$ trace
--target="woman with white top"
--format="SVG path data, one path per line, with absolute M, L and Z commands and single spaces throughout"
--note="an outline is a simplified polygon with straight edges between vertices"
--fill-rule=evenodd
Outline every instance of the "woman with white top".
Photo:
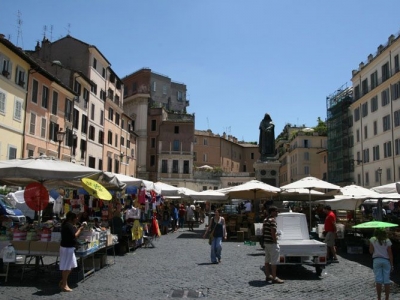
M 393 257 L 391 247 L 392 243 L 387 237 L 386 229 L 382 228 L 377 228 L 374 233 L 374 237 L 371 237 L 370 242 L 369 251 L 373 258 L 373 269 L 375 277 L 377 296 L 379 300 L 381 299 L 382 285 L 384 283 L 385 291 L 385 299 L 388 300 L 390 291 L 390 272 L 394 270 L 393 263 Z

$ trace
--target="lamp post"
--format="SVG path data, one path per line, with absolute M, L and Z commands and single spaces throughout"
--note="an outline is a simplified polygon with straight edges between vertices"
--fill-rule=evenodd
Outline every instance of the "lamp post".
M 120 155 L 120 172 L 118 173 L 122 174 L 122 165 L 124 154 L 124 152 L 121 152 Z
M 381 179 L 382 173 L 382 168 L 379 167 L 377 170 L 377 172 L 379 176 L 379 184 L 382 185 Z
M 377 219 L 378 221 L 382 221 L 383 217 L 382 212 L 383 206 L 382 199 L 378 199 L 377 208 Z M 380 186 L 382 185 L 381 178 L 382 173 L 382 169 L 380 166 L 377 170 L 377 172 L 379 176 L 379 182 Z
M 67 133 L 61 129 L 63 128 L 59 128 L 59 131 L 57 133 L 57 140 L 59 144 L 58 145 L 58 157 L 60 160 L 61 156 L 61 142 L 63 142 L 65 134 Z

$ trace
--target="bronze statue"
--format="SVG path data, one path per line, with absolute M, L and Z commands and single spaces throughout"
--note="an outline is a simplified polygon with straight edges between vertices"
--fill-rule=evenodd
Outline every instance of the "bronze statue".
M 266 161 L 269 156 L 270 158 L 275 156 L 275 143 L 274 128 L 274 124 L 269 114 L 267 112 L 261 122 L 259 127 L 260 131 L 259 140 L 259 151 L 261 155 L 260 160 L 262 161 Z

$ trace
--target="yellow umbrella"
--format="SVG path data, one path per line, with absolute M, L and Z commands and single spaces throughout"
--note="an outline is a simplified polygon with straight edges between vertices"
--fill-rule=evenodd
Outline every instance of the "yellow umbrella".
M 111 200 L 112 196 L 109 192 L 104 186 L 97 182 L 91 179 L 87 178 L 83 178 L 81 179 L 83 188 L 91 195 L 97 198 L 104 200 Z

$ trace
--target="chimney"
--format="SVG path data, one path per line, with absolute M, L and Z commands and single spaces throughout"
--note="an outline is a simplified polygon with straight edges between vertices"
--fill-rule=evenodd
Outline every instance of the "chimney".
M 371 62 L 373 60 L 373 56 L 374 55 L 370 54 L 368 56 L 368 62 Z
M 395 37 L 393 34 L 389 36 L 388 40 L 388 44 L 391 45 L 393 42 L 395 38 Z
M 384 48 L 384 47 L 382 44 L 378 46 L 377 50 L 378 54 L 380 54 Z
M 40 51 L 41 47 L 40 48 L 40 44 L 38 40 L 37 43 L 35 47 L 35 51 Z
M 364 66 L 364 62 L 361 62 L 359 65 L 359 70 L 361 70 Z

